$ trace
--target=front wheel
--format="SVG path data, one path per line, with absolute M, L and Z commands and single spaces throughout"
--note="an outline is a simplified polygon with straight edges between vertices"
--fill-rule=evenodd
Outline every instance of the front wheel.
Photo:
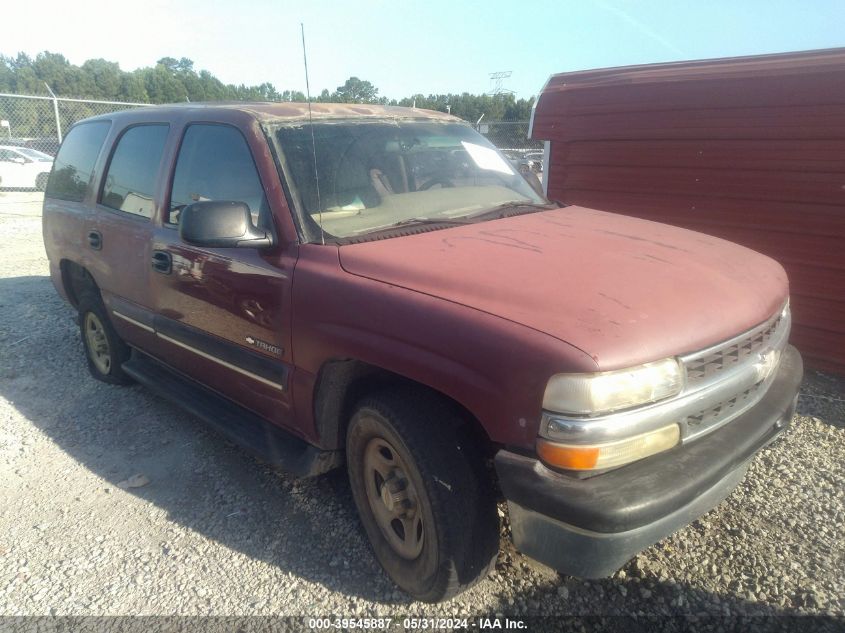
M 362 522 L 378 561 L 396 584 L 416 599 L 435 603 L 453 596 L 485 577 L 495 563 L 498 550 L 498 520 L 494 496 L 477 447 L 459 433 L 461 420 L 447 403 L 413 391 L 401 391 L 364 399 L 355 410 L 347 434 L 347 460 L 352 492 Z

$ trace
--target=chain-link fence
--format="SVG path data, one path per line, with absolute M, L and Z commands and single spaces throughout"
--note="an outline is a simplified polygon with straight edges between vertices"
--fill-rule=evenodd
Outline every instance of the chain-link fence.
M 150 104 L 129 103 L 22 95 L 0 94 L 0 145 L 11 145 L 31 148 L 55 156 L 64 133 L 75 122 L 88 117 Z
M 486 122 L 480 121 L 477 128 L 484 136 L 504 153 L 522 171 L 530 170 L 535 173 L 543 172 L 543 142 L 528 138 L 529 121 L 498 121 Z
M 31 148 L 55 156 L 64 133 L 76 122 L 87 117 L 150 104 L 6 94 L 0 93 L 0 145 L 12 145 Z M 528 139 L 529 121 L 479 121 L 478 130 L 501 150 L 520 168 L 538 172 L 542 170 L 543 142 Z
M 542 150 L 543 146 L 542 141 L 528 139 L 529 121 L 496 121 L 488 122 L 480 121 L 478 125 L 479 131 L 501 150 L 507 152 L 511 151 L 520 152 Z

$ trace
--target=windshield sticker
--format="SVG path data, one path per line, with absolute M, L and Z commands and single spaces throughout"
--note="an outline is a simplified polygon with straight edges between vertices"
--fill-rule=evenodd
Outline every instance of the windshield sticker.
M 493 149 L 465 141 L 461 141 L 462 145 L 479 168 L 508 174 L 512 174 L 512 170 L 505 160 Z

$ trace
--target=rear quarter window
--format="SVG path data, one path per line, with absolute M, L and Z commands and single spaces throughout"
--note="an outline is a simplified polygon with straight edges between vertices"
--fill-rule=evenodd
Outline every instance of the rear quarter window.
M 62 144 L 55 161 L 46 189 L 45 197 L 75 202 L 81 202 L 84 198 L 90 183 L 96 161 L 110 127 L 110 121 L 96 121 L 77 125 L 69 131 Z

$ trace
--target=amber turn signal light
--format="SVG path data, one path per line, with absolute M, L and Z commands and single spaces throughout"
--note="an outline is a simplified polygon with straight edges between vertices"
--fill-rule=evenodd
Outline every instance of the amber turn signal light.
M 680 439 L 680 428 L 676 423 L 627 439 L 607 443 L 590 445 L 576 445 L 553 442 L 540 438 L 536 441 L 536 449 L 539 456 L 544 463 L 556 468 L 571 470 L 596 470 L 617 467 L 669 449 L 677 445 Z
M 539 456 L 543 462 L 558 468 L 577 470 L 589 470 L 595 468 L 599 455 L 599 447 L 584 447 L 561 445 L 538 438 L 536 447 Z

